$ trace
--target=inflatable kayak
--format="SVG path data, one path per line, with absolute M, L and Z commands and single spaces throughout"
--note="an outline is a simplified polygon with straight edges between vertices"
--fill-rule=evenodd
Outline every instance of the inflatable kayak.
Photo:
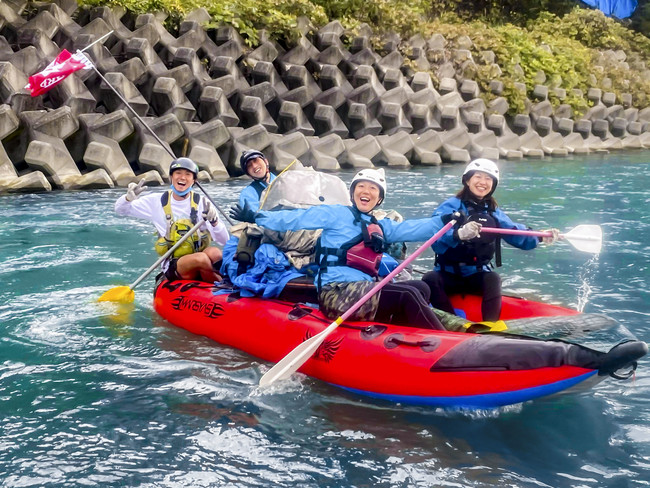
M 617 345 L 606 353 L 557 339 L 547 340 L 505 333 L 475 333 L 432 330 L 372 322 L 344 322 L 323 343 L 314 355 L 299 369 L 303 373 L 349 391 L 384 400 L 409 404 L 451 407 L 489 408 L 523 402 L 581 386 L 590 386 L 609 376 L 622 378 L 636 368 L 636 360 L 647 353 L 647 345 L 640 341 L 628 341 Z M 262 360 L 275 363 L 303 341 L 325 329 L 332 322 L 322 316 L 315 307 L 289 301 L 239 297 L 239 292 L 214 295 L 215 288 L 211 284 L 195 281 L 163 281 L 157 284 L 154 294 L 154 307 L 157 313 L 176 326 L 246 352 Z M 567 321 L 579 312 L 560 307 L 504 296 L 503 320 L 535 316 Z M 474 321 L 480 308 L 480 298 L 454 297 L 454 304 Z

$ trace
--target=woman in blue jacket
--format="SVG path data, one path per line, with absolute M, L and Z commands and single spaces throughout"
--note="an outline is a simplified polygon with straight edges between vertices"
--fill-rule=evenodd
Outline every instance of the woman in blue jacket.
M 335 319 L 346 311 L 372 288 L 377 280 L 377 272 L 385 244 L 404 241 L 425 241 L 444 226 L 440 216 L 398 223 L 388 219 L 376 220 L 368 213 L 384 201 L 387 188 L 383 169 L 363 169 L 353 179 L 349 189 L 353 206 L 333 205 L 322 205 L 303 209 L 255 212 L 249 208 L 240 209 L 236 216 L 240 220 L 252 222 L 275 231 L 293 231 L 303 229 L 323 229 L 317 248 L 317 257 L 320 267 L 315 281 L 319 294 L 320 311 L 330 319 Z M 371 320 L 436 329 L 444 328 L 429 305 L 430 294 L 428 286 L 420 281 L 411 281 L 390 283 L 366 302 L 353 316 L 351 320 Z
M 498 206 L 493 194 L 499 182 L 499 170 L 495 163 L 488 159 L 480 158 L 469 163 L 465 169 L 462 178 L 463 187 L 458 194 L 442 203 L 433 214 L 434 218 L 460 211 L 464 216 L 464 226 L 451 230 L 439 239 L 432 247 L 437 256 L 434 270 L 424 275 L 423 281 L 427 283 L 431 291 L 431 303 L 434 307 L 453 314 L 454 309 L 448 297 L 451 293 L 477 293 L 482 295 L 482 318 L 486 321 L 495 321 L 499 319 L 501 308 L 501 280 L 499 275 L 491 269 L 491 261 L 495 257 L 497 267 L 501 265 L 500 244 L 500 236 L 493 234 L 480 234 L 481 226 L 525 230 L 526 226 L 513 222 Z M 539 242 L 538 237 L 506 235 L 502 238 L 510 245 L 525 250 L 535 249 Z M 543 242 L 551 244 L 557 240 L 559 230 L 551 229 L 553 236 L 544 238 Z

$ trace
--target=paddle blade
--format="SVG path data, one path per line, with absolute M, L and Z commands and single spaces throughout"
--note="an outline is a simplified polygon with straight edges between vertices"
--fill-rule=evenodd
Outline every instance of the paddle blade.
M 267 386 L 279 380 L 287 379 L 303 365 L 316 351 L 321 344 L 330 333 L 338 327 L 340 318 L 336 320 L 324 330 L 318 334 L 306 340 L 296 347 L 262 376 L 258 385 L 262 387 Z
M 578 225 L 562 236 L 565 239 L 577 249 L 581 251 L 596 254 L 600 253 L 602 246 L 602 230 L 600 226 L 583 224 L 584 225 Z
M 133 303 L 135 295 L 133 290 L 128 286 L 118 286 L 107 291 L 100 296 L 98 300 L 100 302 L 106 301 L 122 303 Z

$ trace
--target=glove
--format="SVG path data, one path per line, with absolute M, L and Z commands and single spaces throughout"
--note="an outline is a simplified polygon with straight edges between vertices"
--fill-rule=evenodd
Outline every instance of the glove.
M 216 226 L 218 223 L 218 216 L 216 208 L 208 201 L 204 201 L 204 207 L 203 216 L 204 220 L 210 222 L 212 226 Z
M 475 221 L 471 221 L 459 228 L 457 232 L 458 238 L 462 241 L 466 241 L 480 236 L 480 232 L 482 227 L 481 224 Z
M 255 218 L 256 212 L 246 203 L 243 208 L 238 204 L 237 204 L 231 209 L 230 214 L 231 218 L 244 222 L 255 223 Z
M 142 192 L 149 188 L 145 184 L 145 180 L 141 179 L 137 184 L 133 182 L 129 183 L 127 187 L 126 200 L 131 202 L 137 199 Z
M 455 228 L 462 226 L 466 219 L 466 215 L 461 211 L 455 211 L 455 212 L 441 216 L 442 223 L 446 225 L 448 223 L 452 220 L 456 220 Z
M 552 234 L 551 236 L 545 237 L 542 238 L 542 242 L 547 245 L 551 245 L 555 243 L 559 238 L 559 230 L 554 228 L 553 229 L 549 229 L 544 232 L 551 232 Z

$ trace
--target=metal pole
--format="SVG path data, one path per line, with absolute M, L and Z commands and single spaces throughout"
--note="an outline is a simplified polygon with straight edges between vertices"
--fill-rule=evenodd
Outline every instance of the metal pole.
M 85 51 L 94 45 L 100 42 L 104 39 L 110 35 L 115 31 L 113 30 L 111 30 L 111 31 L 97 39 L 87 46 L 79 51 L 79 52 L 83 52 Z
M 109 87 L 110 87 L 122 102 L 131 112 L 136 118 L 150 133 L 156 140 L 169 154 L 174 159 L 176 159 L 176 155 L 171 150 L 146 123 L 119 92 L 116 88 L 112 86 L 97 68 L 91 60 L 89 59 L 91 66 L 101 79 Z M 200 183 L 196 179 L 195 183 L 213 205 L 219 210 L 226 220 L 231 226 L 234 224 L 219 205 L 214 201 Z M 81 56 L 86 56 L 80 52 L 82 51 L 77 50 L 77 53 L 81 54 Z M 104 38 L 109 34 L 105 34 Z

